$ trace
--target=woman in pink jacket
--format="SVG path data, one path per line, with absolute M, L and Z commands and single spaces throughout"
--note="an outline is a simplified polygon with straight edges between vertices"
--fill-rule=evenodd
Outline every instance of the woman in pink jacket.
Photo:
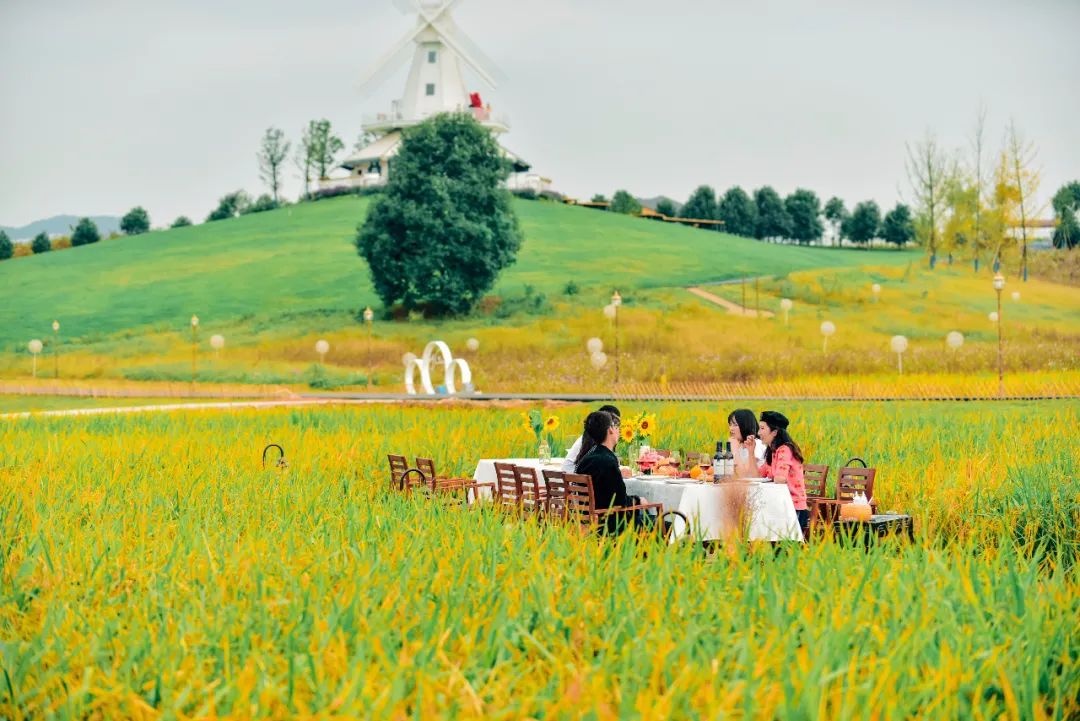
M 803 456 L 799 448 L 787 431 L 789 421 L 783 414 L 773 411 L 764 411 L 759 418 L 759 437 L 766 444 L 765 463 L 759 467 L 759 474 L 763 477 L 771 478 L 774 482 L 786 484 L 792 498 L 800 526 L 805 538 L 808 532 L 809 516 L 803 469 Z M 747 439 L 748 447 L 752 453 L 754 438 Z

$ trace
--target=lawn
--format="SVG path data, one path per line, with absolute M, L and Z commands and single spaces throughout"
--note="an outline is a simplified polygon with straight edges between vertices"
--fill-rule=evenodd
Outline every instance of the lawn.
M 145 718 L 330 716 L 345 718 L 877 718 L 1075 718 L 1080 711 L 1080 580 L 1077 576 L 1080 450 L 1061 435 L 1080 421 L 1080 401 L 1047 403 L 945 404 L 790 403 L 782 405 L 808 458 L 835 466 L 857 454 L 878 468 L 878 503 L 914 514 L 918 541 L 863 551 L 826 543 L 779 551 L 732 542 L 710 557 L 691 544 L 665 548 L 629 537 L 603 542 L 568 529 L 388 492 L 385 453 L 430 454 L 447 473 L 470 473 L 479 457 L 521 456 L 534 447 L 516 408 L 381 406 L 0 421 L 0 538 L 5 550 L 0 568 L 0 716 L 7 718 Z M 706 449 L 722 433 L 726 408 L 700 404 L 657 404 L 656 447 Z M 285 446 L 288 470 L 260 470 L 259 451 L 269 441 Z M 569 432 L 587 408 L 550 405 Z

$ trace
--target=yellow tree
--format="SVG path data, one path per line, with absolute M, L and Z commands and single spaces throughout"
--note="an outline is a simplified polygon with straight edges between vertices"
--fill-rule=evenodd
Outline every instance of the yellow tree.
M 1015 185 L 1008 153 L 1003 150 L 1000 154 L 993 176 L 993 185 L 989 205 L 983 217 L 988 245 L 993 251 L 994 271 L 998 271 L 1009 249 L 1015 246 L 1015 232 L 1018 227 L 1020 215 L 1019 206 L 1019 192 Z
M 1036 219 L 1045 209 L 1045 204 L 1039 207 L 1037 197 L 1040 181 L 1040 173 L 1034 166 L 1037 154 L 1034 144 L 1024 138 L 1016 126 L 1015 121 L 1010 121 L 1006 137 L 1006 145 L 1004 153 L 1007 168 L 1015 194 L 1015 211 L 1018 216 L 1018 234 L 1021 245 L 1021 264 L 1020 275 L 1025 282 L 1028 276 L 1027 259 L 1028 243 L 1028 222 Z
M 915 224 L 917 240 L 925 246 L 930 256 L 930 268 L 934 267 L 947 208 L 947 188 L 954 173 L 954 162 L 938 144 L 935 136 L 930 131 L 914 146 L 906 145 L 907 157 L 906 169 L 912 195 L 911 201 L 916 217 Z

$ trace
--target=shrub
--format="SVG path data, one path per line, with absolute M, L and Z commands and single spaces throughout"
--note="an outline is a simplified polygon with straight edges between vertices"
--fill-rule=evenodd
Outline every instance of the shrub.
M 252 203 L 240 211 L 240 215 L 263 212 L 276 209 L 279 204 L 268 194 L 262 194 Z
M 511 191 L 514 196 L 526 200 L 535 200 L 539 197 L 537 193 L 534 189 L 528 188 L 518 189 Z
M 14 250 L 13 245 L 8 235 L 2 230 L 0 230 L 0 260 L 5 260 L 12 257 Z
M 222 220 L 232 218 L 245 212 L 251 204 L 250 196 L 243 190 L 238 190 L 223 196 L 219 201 L 218 205 L 207 217 L 207 222 Z
M 193 225 L 192 221 L 186 216 L 181 215 L 172 223 L 171 228 L 176 228 L 187 227 Z
M 642 206 L 628 191 L 622 190 L 618 190 L 614 194 L 610 208 L 611 211 L 623 214 L 636 214 L 640 213 Z
M 71 245 L 75 247 L 96 243 L 101 240 L 99 230 L 94 223 L 88 218 L 82 218 L 78 222 L 71 236 Z
M 149 231 L 151 225 L 149 216 L 146 210 L 139 205 L 129 211 L 121 220 L 120 227 L 124 234 L 131 236 L 145 233 Z
M 59 236 L 51 239 L 51 247 L 53 251 L 57 251 L 72 248 L 72 242 L 70 236 Z
M 569 296 L 574 296 L 579 295 L 580 289 L 577 283 L 573 281 L 566 282 L 564 289 L 564 295 Z
M 34 254 L 38 254 L 48 252 L 52 250 L 52 245 L 48 236 L 44 231 L 35 236 L 31 244 L 31 249 Z
M 15 243 L 12 255 L 13 258 L 25 257 L 30 256 L 33 254 L 30 244 L 22 242 L 18 243 Z

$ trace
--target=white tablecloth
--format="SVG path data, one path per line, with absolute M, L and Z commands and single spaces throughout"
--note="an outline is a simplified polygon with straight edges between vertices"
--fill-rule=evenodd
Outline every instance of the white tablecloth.
M 537 458 L 510 458 L 508 459 L 481 459 L 474 472 L 473 479 L 478 482 L 488 482 L 495 483 L 497 479 L 494 463 L 505 463 L 534 468 L 541 472 L 539 473 L 541 486 L 544 482 L 542 470 L 561 470 L 563 458 L 554 458 L 546 464 L 541 464 Z M 491 488 L 480 488 L 479 493 L 479 498 L 492 498 Z
M 724 484 L 702 484 L 695 482 L 674 482 L 651 476 L 637 476 L 626 481 L 627 494 L 640 496 L 647 501 L 662 503 L 665 509 L 681 511 L 690 521 L 693 533 L 704 540 L 715 540 L 723 538 L 725 527 L 733 521 L 731 512 L 724 513 L 724 495 L 732 490 Z M 749 535 L 750 540 L 778 541 L 783 540 L 804 540 L 787 484 L 754 483 L 749 485 L 746 497 L 750 512 Z

